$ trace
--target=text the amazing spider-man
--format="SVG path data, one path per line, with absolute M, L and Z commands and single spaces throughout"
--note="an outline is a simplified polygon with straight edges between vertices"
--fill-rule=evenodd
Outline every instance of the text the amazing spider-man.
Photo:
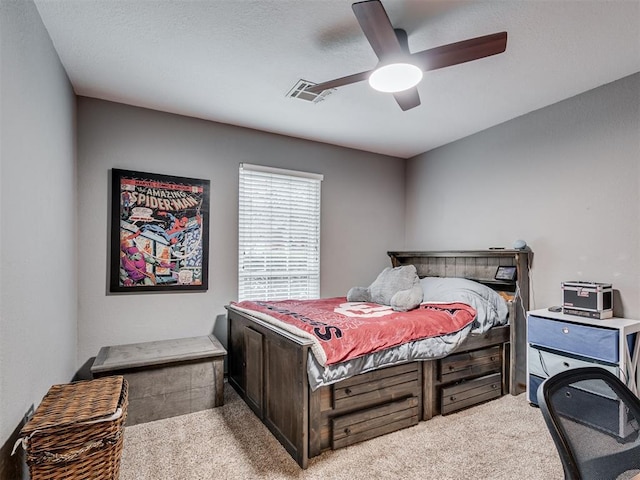
M 200 200 L 186 192 L 160 189 L 154 189 L 148 188 L 142 189 L 137 189 L 132 191 L 124 190 L 123 194 L 126 198 L 126 202 L 131 206 L 141 206 L 149 208 L 170 211 L 177 211 L 196 207 L 200 204 Z

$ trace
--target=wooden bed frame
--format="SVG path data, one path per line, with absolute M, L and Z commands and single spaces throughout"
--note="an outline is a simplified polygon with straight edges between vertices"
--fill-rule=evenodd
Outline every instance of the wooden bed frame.
M 525 313 L 529 307 L 529 267 L 533 253 L 528 250 L 452 251 L 448 252 L 388 252 L 393 266 L 414 264 L 420 276 L 462 277 L 472 279 L 502 291 L 517 293 L 516 301 L 510 303 L 510 325 L 494 328 L 483 334 L 471 334 L 454 353 L 442 359 L 411 362 L 366 373 L 312 391 L 307 380 L 307 363 L 311 342 L 247 314 L 228 308 L 228 381 L 302 468 L 306 468 L 309 460 L 327 449 L 336 449 L 407 427 L 438 414 L 447 414 L 510 393 L 515 395 L 525 391 L 526 371 L 526 342 Z M 513 281 L 499 282 L 494 280 L 497 266 L 516 266 L 518 277 Z

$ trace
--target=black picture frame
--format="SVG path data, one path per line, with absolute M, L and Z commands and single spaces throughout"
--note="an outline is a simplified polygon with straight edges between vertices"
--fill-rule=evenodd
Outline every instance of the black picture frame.
M 112 169 L 111 188 L 110 272 L 109 279 L 109 291 L 117 293 L 166 292 L 207 291 L 208 285 L 210 180 L 117 169 Z
M 495 276 L 495 280 L 502 281 L 515 281 L 517 273 L 517 266 L 498 266 Z

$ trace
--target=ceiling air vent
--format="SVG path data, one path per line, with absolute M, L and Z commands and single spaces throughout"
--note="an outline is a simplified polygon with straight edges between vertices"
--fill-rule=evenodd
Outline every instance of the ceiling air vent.
M 317 103 L 325 99 L 325 97 L 331 93 L 334 89 L 325 90 L 318 94 L 305 91 L 306 88 L 317 84 L 302 79 L 301 78 L 287 94 L 286 96 L 292 98 L 297 98 L 303 100 L 312 102 Z

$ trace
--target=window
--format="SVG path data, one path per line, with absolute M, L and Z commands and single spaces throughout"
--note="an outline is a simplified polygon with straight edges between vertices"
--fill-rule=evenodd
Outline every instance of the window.
M 323 175 L 245 164 L 240 164 L 239 179 L 239 274 L 238 301 L 247 300 L 310 299 L 319 297 L 320 263 L 320 187 Z

